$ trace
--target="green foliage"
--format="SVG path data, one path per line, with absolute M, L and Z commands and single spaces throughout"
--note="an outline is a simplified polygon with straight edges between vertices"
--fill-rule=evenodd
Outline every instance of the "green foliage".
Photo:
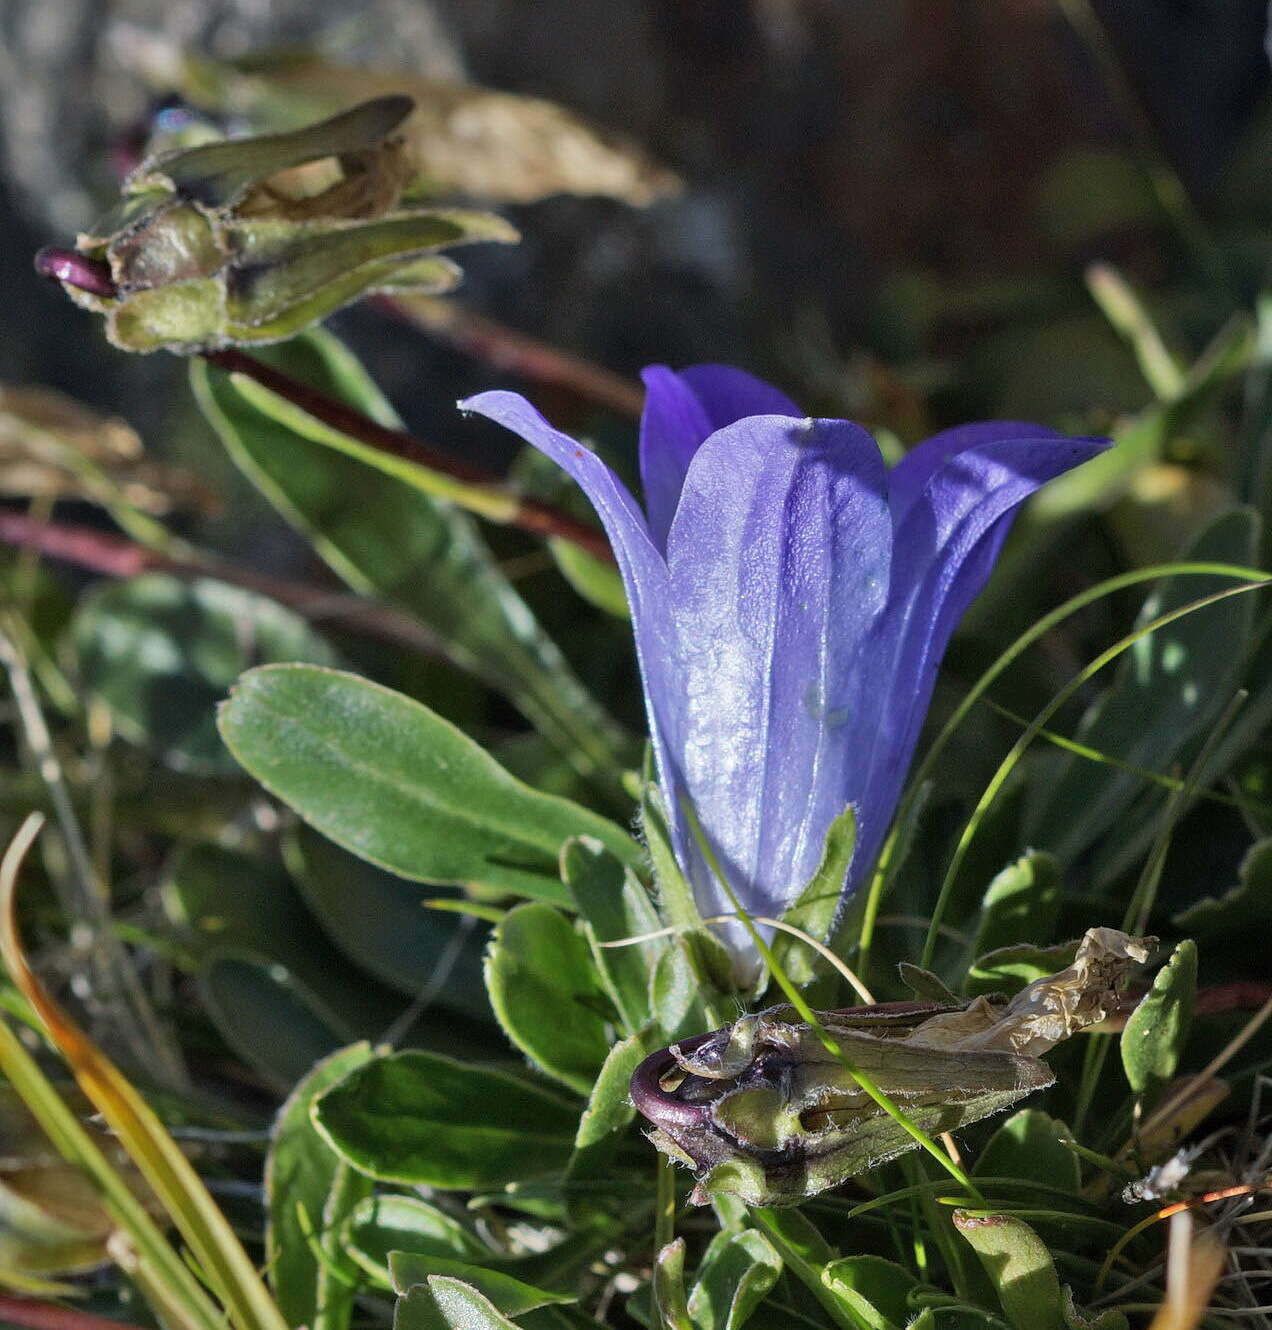
M 340 1238 L 342 1225 L 356 1205 L 370 1196 L 371 1182 L 333 1154 L 312 1124 L 311 1109 L 318 1096 L 372 1056 L 369 1046 L 360 1043 L 326 1058 L 298 1083 L 284 1103 L 272 1132 L 264 1173 L 268 1222 L 266 1240 L 270 1285 L 289 1324 L 310 1326 L 314 1330 L 345 1330 L 349 1322 L 356 1285 L 352 1256 Z
M 1250 597 L 1235 597 L 1179 619 L 1136 643 L 1118 671 L 1116 680 L 1086 714 L 1076 737 L 1085 744 L 1132 767 L 1097 766 L 1077 757 L 1067 758 L 1047 786 L 1045 802 L 1031 823 L 1030 836 L 1067 863 L 1120 822 L 1126 828 L 1151 828 L 1151 809 L 1161 801 L 1157 790 L 1146 789 L 1133 770 L 1163 771 L 1181 758 L 1214 721 L 1241 680 L 1252 631 L 1255 606 Z M 1185 557 L 1249 565 L 1257 559 L 1259 520 L 1253 512 L 1239 508 L 1215 520 L 1196 540 Z M 1223 586 L 1219 578 L 1183 577 L 1170 579 L 1146 601 L 1138 620 L 1142 625 Z M 1114 838 L 1106 856 L 1123 863 L 1128 841 L 1142 847 L 1144 842 L 1133 833 Z
M 552 492 L 523 464 L 490 485 L 373 444 L 248 375 L 192 358 L 189 383 L 202 416 L 266 509 L 218 492 L 193 413 L 163 415 L 194 480 L 102 458 L 54 421 L 21 435 L 63 479 L 4 517 L 6 533 L 46 519 L 51 496 L 100 506 L 138 550 L 88 524 L 0 567 L 0 640 L 16 703 L 1 714 L 0 819 L 47 807 L 58 823 L 32 859 L 16 925 L 36 964 L 132 1076 L 160 1037 L 180 1048 L 171 1078 L 144 1085 L 250 1249 L 225 1265 L 234 1236 L 149 1130 L 107 1135 L 49 1085 L 28 1051 L 43 1034 L 28 996 L 0 983 L 0 1005 L 29 1039 L 0 1027 L 0 1061 L 50 1140 L 0 1114 L 0 1283 L 41 1298 L 85 1293 L 108 1318 L 192 1330 L 349 1330 L 354 1320 L 404 1330 L 586 1330 L 638 1321 L 652 1330 L 1121 1330 L 1165 1298 L 1162 1228 L 1133 1232 L 1147 1208 L 1254 1176 L 1239 1147 L 1270 1047 L 1243 1007 L 1267 994 L 1260 939 L 1272 923 L 1272 635 L 1266 595 L 1235 595 L 1138 638 L 1113 669 L 1062 693 L 1111 641 L 1225 587 L 1267 553 L 1272 505 L 1272 326 L 1263 241 L 1227 234 L 1222 189 L 1194 219 L 1155 161 L 1084 147 L 1047 167 L 1028 206 L 1065 266 L 961 281 L 915 268 L 893 274 L 867 312 L 861 374 L 829 373 L 798 336 L 764 352 L 816 410 L 842 415 L 845 395 L 879 426 L 887 454 L 976 403 L 1079 433 L 1112 433 L 1118 446 L 1037 496 L 942 668 L 932 732 L 873 885 L 841 902 L 859 830 L 851 806 L 830 826 L 820 867 L 781 920 L 829 946 L 882 1001 L 937 1003 L 957 1031 L 963 995 L 1013 994 L 1070 964 L 1087 927 L 1118 924 L 1149 875 L 1168 962 L 1116 1000 L 1121 1072 L 1108 1035 L 1080 1035 L 1035 1067 L 1036 1097 L 1004 1120 L 970 1121 L 1021 1098 L 1024 1082 L 983 1084 L 961 1054 L 894 1036 L 856 1066 L 891 1092 L 911 1123 L 956 1129 L 972 1186 L 893 1155 L 912 1138 L 866 1098 L 849 1069 L 781 1130 L 821 1152 L 740 1156 L 778 1138 L 773 1100 L 755 1099 L 730 1118 L 739 1157 L 718 1164 L 691 1195 L 686 1173 L 658 1165 L 631 1096 L 632 1073 L 657 1050 L 732 1023 L 777 991 L 737 973 L 674 858 L 661 791 L 635 764 L 629 606 L 614 565 L 556 537 L 484 530 L 535 498 L 591 518 L 553 468 Z M 373 377 L 331 333 L 304 326 L 370 288 L 453 283 L 441 246 L 512 236 L 500 218 L 456 209 L 398 212 L 391 107 L 292 134 L 309 100 L 356 99 L 354 71 L 306 93 L 297 56 L 248 70 L 189 60 L 186 87 L 285 131 L 275 139 L 201 144 L 206 126 L 131 178 L 122 207 L 79 247 L 122 282 L 117 296 L 76 295 L 131 349 L 252 341 L 254 358 L 392 431 L 403 423 Z M 435 87 L 410 141 L 430 153 L 469 115 L 528 117 L 539 102 Z M 774 961 L 801 997 L 828 1010 L 859 1000 L 825 956 L 777 930 Z M 615 398 L 555 389 L 538 404 L 574 417 L 622 468 L 638 440 L 610 409 L 628 388 Z M 971 814 L 1002 754 L 1054 698 L 1063 701 L 1011 768 L 990 813 Z M 35 559 L 90 548 L 106 573 L 162 568 L 85 588 Z M 161 1206 L 123 1161 L 126 1147 L 158 1171 L 193 1260 L 163 1239 Z M 658 1091 L 712 1097 L 711 1066 L 695 1082 L 668 1056 Z M 406 305 L 435 332 L 469 326 L 459 304 Z M 560 170 L 574 121 L 530 121 Z M 1235 1244 L 1212 1320 L 1242 1310 Z M 1181 1098 L 1178 1088 L 1223 1048 L 1222 1077 Z M 772 1053 L 791 1079 L 808 1067 L 804 1049 Z M 134 983 L 155 1023 L 130 1029 Z M 455 171 L 481 179 L 480 152 L 466 149 Z M 385 377 L 396 394 L 414 371 L 406 358 Z M 518 358 L 536 400 L 541 359 Z M 116 1110 L 131 1092 L 102 1072 Z M 262 173 L 301 168 L 260 193 Z M 401 357 L 432 354 L 404 334 Z M 264 1174 L 266 1232 L 253 1201 Z M 1103 259 L 1133 253 L 1125 276 Z
M 233 761 L 216 733 L 215 706 L 241 674 L 253 665 L 272 662 L 303 662 L 334 666 L 337 657 L 297 614 L 261 596 L 209 579 L 183 581 L 163 573 L 150 573 L 105 587 L 82 604 L 70 628 L 81 686 L 102 699 L 123 734 L 150 747 L 178 770 L 219 774 L 235 770 Z
M 356 967 L 389 988 L 413 998 L 427 988 L 442 1007 L 484 1019 L 490 1011 L 482 987 L 481 958 L 487 929 L 473 917 L 425 908 L 424 898 L 447 898 L 440 888 L 422 888 L 344 851 L 306 826 L 300 825 L 285 846 L 285 857 L 300 895 L 330 945 Z M 325 973 L 338 975 L 347 992 L 348 966 L 324 965 Z
M 1082 1182 L 1079 1158 L 1065 1143 L 1073 1138 L 1070 1129 L 1041 1110 L 1027 1108 L 1018 1111 L 997 1128 L 978 1158 L 974 1171 L 977 1176 L 1035 1180 L 1049 1188 L 1078 1194 Z
M 720 1232 L 711 1241 L 702 1257 L 687 1304 L 688 1313 L 696 1330 L 741 1330 L 776 1282 L 782 1270 L 782 1262 L 772 1244 L 760 1233 L 752 1228 L 735 1233 Z
M 318 1099 L 313 1110 L 314 1122 L 334 1149 L 357 1169 L 384 1181 L 449 1189 L 477 1190 L 556 1173 L 569 1160 L 579 1111 L 572 1103 L 524 1078 L 416 1050 L 409 1050 L 376 1058 L 350 1074 Z
M 1180 943 L 1156 976 L 1151 990 L 1128 1019 L 1120 1043 L 1123 1066 L 1132 1091 L 1151 1100 L 1156 1098 L 1178 1069 L 1190 1028 L 1197 984 L 1198 956 L 1196 944 L 1189 939 Z
M 1240 865 L 1237 885 L 1221 896 L 1205 896 L 1182 911 L 1171 921 L 1179 930 L 1206 943 L 1212 940 L 1232 940 L 1260 935 L 1272 922 L 1272 840 L 1261 840 L 1249 848 Z
M 1007 1214 L 976 1214 L 957 1210 L 953 1217 L 955 1228 L 972 1247 L 995 1288 L 1003 1309 L 1015 1330 L 1127 1330 L 1125 1315 L 1111 1308 L 1091 1321 L 1076 1312 L 1070 1291 L 1061 1288 L 1052 1255 L 1034 1230 L 1019 1219 Z
M 176 853 L 166 867 L 162 890 L 165 907 L 198 978 L 208 1012 L 225 1040 L 272 1085 L 285 1092 L 305 1074 L 316 1060 L 360 1037 L 373 1037 L 392 1023 L 399 1007 L 394 995 L 378 983 L 362 981 L 350 992 L 351 974 L 310 913 L 287 875 L 274 860 L 196 843 Z
M 833 821 L 828 829 L 821 861 L 817 870 L 791 906 L 783 914 L 782 921 L 805 932 L 819 942 L 827 942 L 841 903 L 842 889 L 855 853 L 857 830 L 856 810 L 850 805 Z M 825 962 L 808 948 L 806 944 L 789 934 L 778 932 L 773 941 L 774 955 L 796 984 L 807 984 L 825 969 Z
M 439 1276 L 462 1280 L 490 1300 L 506 1316 L 519 1316 L 538 1307 L 576 1301 L 571 1295 L 555 1293 L 535 1288 L 507 1274 L 448 1258 L 415 1252 L 393 1252 L 390 1256 L 389 1265 L 395 1290 L 405 1295 L 414 1287 L 428 1284 L 431 1278 Z
M 981 906 L 981 916 L 974 943 L 974 955 L 981 956 L 1003 947 L 1043 941 L 1051 936 L 1058 916 L 1061 884 L 1059 866 L 1053 855 L 1034 851 L 1004 868 L 990 883 Z
M 870 1330 L 894 1330 L 907 1324 L 910 1318 L 909 1296 L 919 1283 L 911 1273 L 887 1259 L 872 1255 L 857 1255 L 838 1259 L 825 1266 L 822 1275 L 823 1281 L 856 1317 L 860 1325 Z
M 566 800 L 537 793 L 512 778 L 470 738 L 419 703 L 357 677 L 335 671 L 293 667 L 252 671 L 242 677 L 219 713 L 219 726 L 228 748 L 247 770 L 327 837 L 370 862 L 415 880 L 461 884 L 549 900 L 565 899 L 555 865 L 561 847 L 572 835 L 591 834 L 630 862 L 639 856 L 635 846 L 615 825 Z
M 502 1314 L 493 1302 L 477 1289 L 455 1277 L 435 1275 L 425 1283 L 415 1285 L 398 1301 L 394 1316 L 394 1330 L 516 1330 L 515 1323 Z
M 366 1197 L 350 1211 L 341 1230 L 341 1240 L 352 1259 L 385 1289 L 392 1286 L 389 1257 L 391 1253 L 412 1253 L 437 1256 L 477 1264 L 491 1259 L 491 1249 L 456 1219 L 430 1203 L 415 1197 L 389 1192 Z
M 494 1012 L 511 1039 L 536 1066 L 578 1092 L 587 1095 L 609 1050 L 605 1020 L 606 998 L 598 982 L 588 945 L 562 913 L 541 902 L 527 902 L 510 911 L 496 928 L 486 959 L 486 983 Z
M 645 1027 L 651 1017 L 650 978 L 668 946 L 665 938 L 653 938 L 629 946 L 611 947 L 603 945 L 658 932 L 662 923 L 639 879 L 596 840 L 581 838 L 568 842 L 561 853 L 561 873 L 577 909 L 597 973 L 625 1031 L 633 1034 Z
M 571 760 L 590 773 L 610 774 L 622 736 L 572 673 L 563 657 L 501 570 L 468 515 L 413 484 L 334 447 L 275 396 L 246 397 L 241 380 L 196 360 L 189 369 L 196 398 L 234 461 L 339 577 L 361 595 L 371 595 L 415 617 L 449 659 L 508 697 Z M 315 329 L 280 347 L 263 350 L 260 358 L 390 427 L 401 424 L 391 405 L 353 355 L 329 333 Z

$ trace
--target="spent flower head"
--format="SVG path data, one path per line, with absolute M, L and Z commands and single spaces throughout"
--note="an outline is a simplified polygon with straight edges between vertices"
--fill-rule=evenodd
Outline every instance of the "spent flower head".
M 198 143 L 149 156 L 127 177 L 115 208 L 76 241 L 76 250 L 48 249 L 36 257 L 37 270 L 60 281 L 75 302 L 104 315 L 107 337 L 121 349 L 144 352 L 162 349 L 187 353 L 286 339 L 372 291 L 445 291 L 459 283 L 461 270 L 440 250 L 474 241 L 515 241 L 516 230 L 495 214 L 471 209 L 401 208 L 399 202 L 408 173 L 398 129 L 413 107 L 409 97 L 385 96 L 292 132 Z

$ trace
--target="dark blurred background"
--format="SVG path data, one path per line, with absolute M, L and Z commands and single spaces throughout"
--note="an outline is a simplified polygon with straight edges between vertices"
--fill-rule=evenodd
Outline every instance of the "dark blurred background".
M 1166 335 L 1197 346 L 1266 279 L 1271 201 L 1265 0 L 887 0 L 370 0 L 352 7 L 340 0 L 5 0 L 0 3 L 0 381 L 48 383 L 135 423 L 152 451 L 216 467 L 191 416 L 178 359 L 128 356 L 107 347 L 94 320 L 31 272 L 31 255 L 42 243 L 66 242 L 110 199 L 119 147 L 153 111 L 157 96 L 130 68 L 129 50 L 154 36 L 231 58 L 265 46 L 312 45 L 345 62 L 412 70 L 550 97 L 638 140 L 685 179 L 684 193 L 643 210 L 605 199 L 556 198 L 510 210 L 525 237 L 520 247 L 469 251 L 463 299 L 474 309 L 628 374 L 649 361 L 731 360 L 773 377 L 813 409 L 855 414 L 910 438 L 953 417 L 997 413 L 1056 421 L 1137 407 L 1149 394 L 1131 358 L 1085 294 L 1082 271 L 1093 258 L 1111 259 L 1155 299 Z M 507 378 L 365 308 L 341 315 L 336 328 L 361 350 L 412 425 L 442 443 L 470 447 L 451 407 L 457 395 Z M 226 538 L 249 534 L 231 513 Z

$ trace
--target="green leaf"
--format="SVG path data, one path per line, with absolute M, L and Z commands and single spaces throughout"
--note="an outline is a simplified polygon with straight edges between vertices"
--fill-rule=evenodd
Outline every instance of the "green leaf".
M 1059 867 L 1054 855 L 1032 850 L 999 872 L 987 888 L 982 904 L 980 920 L 974 944 L 974 954 L 978 956 L 1001 948 L 1023 943 L 1044 945 L 1049 942 L 1058 917 L 1061 887 Z
M 659 915 L 665 925 L 682 930 L 680 936 L 687 948 L 700 981 L 723 993 L 734 991 L 732 958 L 723 944 L 705 928 L 690 887 L 681 870 L 673 852 L 665 807 L 661 791 L 651 780 L 645 779 L 641 802 L 641 826 L 653 869 Z
M 897 964 L 898 980 L 920 1001 L 933 1002 L 955 1008 L 963 1005 L 963 999 L 953 992 L 941 977 L 933 972 L 910 962 L 902 961 Z
M 243 671 L 259 663 L 292 661 L 334 665 L 336 656 L 297 614 L 264 597 L 205 577 L 186 582 L 164 573 L 149 573 L 107 586 L 84 600 L 69 629 L 82 685 L 106 704 L 121 734 L 133 742 L 147 745 L 175 769 L 202 774 L 234 774 L 237 767 L 216 733 L 215 708 Z
M 1078 943 L 1070 941 L 1049 946 L 1037 946 L 1026 943 L 1003 947 L 979 957 L 969 970 L 966 987 L 968 993 L 973 996 L 995 992 L 1013 994 L 1038 979 L 1057 972 L 1073 963 Z
M 908 1295 L 919 1283 L 913 1274 L 894 1263 L 878 1256 L 866 1254 L 841 1258 L 826 1266 L 822 1277 L 827 1286 L 855 1310 L 861 1325 L 869 1330 L 892 1330 L 907 1325 L 910 1318 Z
M 555 538 L 548 542 L 550 551 L 561 573 L 582 598 L 611 615 L 625 620 L 630 618 L 630 610 L 621 576 L 613 562 L 603 561 L 573 542 Z
M 314 1064 L 346 1044 L 355 1035 L 335 1011 L 326 1005 L 285 967 L 258 953 L 230 951 L 210 954 L 198 973 L 200 998 L 218 1032 L 234 1052 L 280 1094 L 290 1090 Z
M 521 1330 L 605 1330 L 601 1323 L 570 1305 L 553 1305 L 537 1309 L 519 1318 L 517 1323 Z
M 1220 897 L 1204 897 L 1174 917 L 1172 923 L 1190 937 L 1206 939 L 1242 935 L 1246 937 L 1263 933 L 1272 923 L 1272 839 L 1265 839 L 1252 846 L 1244 857 L 1238 872 L 1238 884 Z
M 250 954 L 296 981 L 330 1014 L 326 1019 L 347 1033 L 336 1044 L 352 1043 L 360 1035 L 375 1036 L 395 1020 L 403 1007 L 397 996 L 377 983 L 360 981 L 317 925 L 295 887 L 277 861 L 202 843 L 178 849 L 166 865 L 160 894 L 168 916 L 178 930 L 181 943 L 203 960 L 226 953 Z M 290 1050 L 264 1038 L 256 1040 L 256 1062 Z
M 179 850 L 166 865 L 160 897 L 182 944 L 199 963 L 199 988 L 208 1016 L 231 1048 L 280 1093 L 286 1093 L 321 1057 L 360 1038 L 376 1038 L 400 1016 L 403 1004 L 397 995 L 378 983 L 356 975 L 317 925 L 289 878 L 276 861 L 198 843 Z
M 1005 1330 L 1006 1323 L 998 1317 L 980 1309 L 966 1306 L 926 1307 L 908 1326 L 906 1330 Z
M 662 1330 L 696 1330 L 688 1313 L 684 1284 L 685 1244 L 683 1238 L 676 1238 L 660 1250 L 655 1258 L 652 1283 L 654 1303 Z
M 577 1126 L 578 1109 L 555 1094 L 508 1073 L 466 1065 L 439 1055 L 411 1050 L 374 1059 L 321 1096 L 314 1109 L 314 1123 L 335 1148 L 357 1168 L 383 1181 L 432 1186 L 444 1190 L 481 1190 L 561 1172 L 570 1157 Z
M 398 1299 L 394 1314 L 393 1330 L 518 1330 L 516 1324 L 500 1313 L 493 1303 L 478 1290 L 458 1279 L 437 1275 L 424 1284 L 416 1285 Z
M 267 1216 L 266 1249 L 269 1282 L 288 1325 L 305 1325 L 314 1330 L 342 1330 L 348 1323 L 356 1287 L 356 1268 L 341 1239 L 341 1228 L 348 1214 L 370 1191 L 371 1181 L 353 1170 L 333 1152 L 311 1123 L 310 1110 L 317 1096 L 372 1057 L 370 1046 L 364 1043 L 336 1052 L 316 1066 L 285 1101 L 272 1130 L 264 1177 Z M 322 1261 L 310 1245 L 316 1241 Z
M 575 1143 L 576 1150 L 586 1150 L 597 1145 L 623 1130 L 634 1118 L 635 1112 L 628 1095 L 628 1086 L 633 1072 L 650 1050 L 640 1036 L 633 1036 L 613 1045 L 592 1088 L 588 1105 L 579 1122 Z
M 303 824 L 287 839 L 286 857 L 301 896 L 333 947 L 386 985 L 413 997 L 437 983 L 435 1003 L 487 1021 L 490 1014 L 482 980 L 482 954 L 488 930 L 484 924 L 468 916 L 447 914 L 425 907 L 423 897 L 442 894 L 438 887 L 422 891 L 420 887 L 347 853 Z
M 1015 1330 L 1067 1330 L 1063 1316 L 1060 1284 L 1050 1253 L 1033 1229 L 1022 1221 L 1006 1214 L 976 1215 L 964 1210 L 955 1210 L 952 1217 L 955 1228 L 974 1249 L 995 1288 L 1004 1311 Z
M 411 879 L 482 886 L 497 891 L 561 901 L 565 895 L 556 866 L 561 846 L 574 835 L 592 834 L 630 863 L 639 860 L 639 848 L 614 824 L 564 799 L 540 794 L 516 781 L 459 729 L 411 699 L 350 674 L 302 666 L 276 666 L 246 673 L 221 708 L 218 721 L 223 738 L 238 761 L 267 788 L 324 835 L 366 860 Z
M 280 416 L 269 399 L 249 403 L 232 377 L 195 360 L 190 369 L 195 396 L 231 456 L 287 521 L 311 541 L 316 551 L 354 591 L 378 598 L 420 619 L 451 661 L 508 697 L 540 731 L 585 772 L 614 774 L 627 741 L 582 685 L 505 576 L 468 515 L 407 481 L 318 441 Z M 282 346 L 257 350 L 259 358 L 393 428 L 401 424 L 389 403 L 347 348 L 328 333 L 316 329 Z
M 841 902 L 845 880 L 854 855 L 857 835 L 856 810 L 850 805 L 830 823 L 818 869 L 795 901 L 782 915 L 783 922 L 799 928 L 820 942 L 827 943 Z M 788 934 L 778 932 L 771 943 L 778 964 L 796 985 L 803 986 L 811 982 L 825 967 L 824 961 L 801 941 Z
M 1130 650 L 1112 685 L 1087 713 L 1076 737 L 1084 744 L 1133 767 L 1163 772 L 1186 760 L 1189 744 L 1205 733 L 1226 704 L 1239 680 L 1255 607 L 1250 597 L 1235 597 L 1179 619 L 1138 641 Z M 1152 831 L 1152 811 L 1161 803 L 1161 789 L 1144 790 L 1142 779 L 1131 771 L 1070 756 L 1058 762 L 1058 774 L 1046 783 L 1047 798 L 1030 826 L 1028 838 L 1069 863 L 1116 825 Z M 1194 541 L 1185 558 L 1250 565 L 1257 557 L 1259 522 L 1252 510 L 1237 509 L 1217 519 Z M 1168 578 L 1147 600 L 1136 622 L 1141 624 L 1232 583 L 1210 575 Z M 1223 651 L 1213 649 L 1216 642 L 1224 642 Z
M 1192 940 L 1179 942 L 1169 960 L 1157 973 L 1152 988 L 1128 1018 L 1120 1039 L 1121 1056 L 1127 1079 L 1134 1093 L 1153 1099 L 1176 1073 L 1191 1024 L 1197 984 L 1197 947 Z
M 861 1330 L 861 1324 L 852 1305 L 840 1296 L 832 1285 L 823 1278 L 824 1271 L 838 1256 L 811 1221 L 798 1210 L 791 1208 L 778 1209 L 763 1207 L 752 1211 L 754 1221 L 767 1234 L 787 1267 L 810 1291 L 840 1330 Z
M 598 945 L 658 931 L 660 920 L 644 889 L 633 873 L 596 841 L 587 837 L 568 841 L 561 854 L 561 873 L 578 910 L 599 976 L 629 1035 L 644 1027 L 649 1019 L 649 976 L 668 944 L 664 937 L 620 948 L 609 948 Z
M 348 1214 L 341 1237 L 351 1257 L 377 1284 L 387 1289 L 392 1287 L 388 1260 L 392 1252 L 407 1252 L 435 1256 L 476 1264 L 487 1262 L 494 1256 L 491 1249 L 457 1220 L 435 1206 L 417 1197 L 389 1193 L 366 1197 Z
M 697 1330 L 740 1330 L 775 1284 L 782 1271 L 782 1260 L 771 1243 L 756 1229 L 745 1229 L 737 1233 L 719 1232 L 710 1242 L 700 1264 L 688 1300 L 688 1312 Z
M 975 1250 L 998 1295 L 1002 1307 L 1015 1330 L 1127 1330 L 1126 1315 L 1115 1309 L 1108 1309 L 1089 1319 L 1077 1310 L 1070 1290 L 1060 1286 L 1052 1256 L 1035 1231 L 1021 1220 L 1006 1214 L 986 1215 L 957 1209 L 952 1216 L 954 1226 Z
M 611 1045 L 602 1013 L 607 1001 L 598 981 L 588 945 L 564 916 L 545 903 L 527 902 L 509 912 L 494 931 L 485 966 L 486 987 L 495 1013 L 510 1040 L 542 1070 L 583 1094 L 588 1094 Z
M 1036 1109 L 1028 1108 L 1018 1111 L 997 1129 L 981 1153 L 973 1172 L 978 1178 L 1006 1177 L 1032 1180 L 1076 1195 L 1080 1189 L 1080 1166 L 1076 1154 L 1061 1142 L 1071 1138 L 1072 1133 L 1065 1124 Z
M 398 1251 L 390 1254 L 389 1265 L 394 1288 L 403 1295 L 414 1286 L 427 1283 L 431 1277 L 442 1276 L 462 1280 L 485 1296 L 504 1315 L 515 1317 L 541 1306 L 578 1301 L 575 1295 L 548 1291 L 534 1287 L 507 1274 L 449 1258 L 418 1253 Z
M 592 1087 L 587 1107 L 579 1121 L 574 1150 L 566 1172 L 566 1195 L 568 1208 L 581 1226 L 593 1212 L 612 1213 L 616 1204 L 630 1217 L 632 1197 L 617 1193 L 611 1182 L 611 1163 L 636 1113 L 629 1096 L 629 1084 L 636 1067 L 652 1049 L 640 1036 L 631 1036 L 612 1047 Z
M 703 985 L 688 941 L 683 937 L 675 937 L 659 958 L 649 977 L 649 1006 L 653 1017 L 669 1043 L 701 1032 L 713 1023 L 704 1000 Z

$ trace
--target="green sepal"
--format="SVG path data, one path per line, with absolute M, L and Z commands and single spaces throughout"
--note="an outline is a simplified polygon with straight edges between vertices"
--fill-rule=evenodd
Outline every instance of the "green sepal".
M 236 204 L 251 185 L 277 173 L 306 163 L 372 148 L 393 133 L 414 109 L 411 97 L 392 95 L 369 100 L 331 117 L 290 132 L 209 143 L 144 160 L 124 181 L 123 192 L 129 195 L 166 189 L 211 209 L 229 209 Z
M 832 822 L 827 831 L 821 860 L 816 870 L 797 898 L 782 914 L 781 921 L 808 934 L 818 942 L 826 943 L 830 938 L 843 895 L 844 886 L 855 851 L 857 835 L 856 808 L 849 804 Z M 826 969 L 826 961 L 799 939 L 778 930 L 770 945 L 776 961 L 793 983 L 803 988 Z

